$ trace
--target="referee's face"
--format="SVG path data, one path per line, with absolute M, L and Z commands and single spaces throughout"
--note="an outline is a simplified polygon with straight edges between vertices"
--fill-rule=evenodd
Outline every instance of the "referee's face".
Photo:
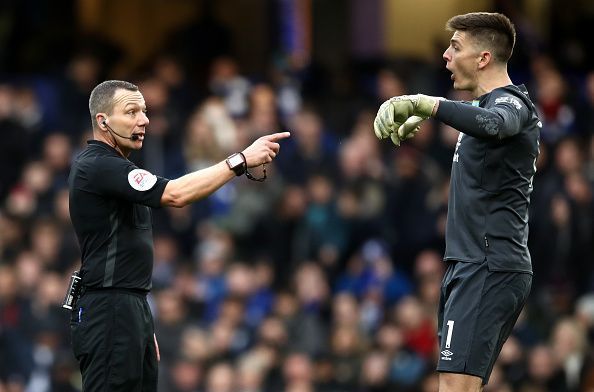
M 446 62 L 446 68 L 452 73 L 451 76 L 455 89 L 473 91 L 477 88 L 478 62 L 480 58 L 480 53 L 473 43 L 469 35 L 462 31 L 455 31 L 450 41 L 450 44 L 442 56 Z
M 149 123 L 145 101 L 143 95 L 138 91 L 131 91 L 123 89 L 118 89 L 114 95 L 113 100 L 113 112 L 109 117 L 109 123 L 114 130 L 120 134 L 130 139 L 119 138 L 118 142 L 122 148 L 130 150 L 137 150 L 141 148 L 145 137 L 146 127 Z

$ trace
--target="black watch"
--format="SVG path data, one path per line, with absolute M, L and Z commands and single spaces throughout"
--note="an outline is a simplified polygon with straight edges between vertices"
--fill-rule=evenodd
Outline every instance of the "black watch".
M 240 176 L 244 174 L 247 170 L 247 166 L 244 155 L 241 153 L 236 153 L 229 156 L 226 160 L 228 167 L 233 170 L 236 176 Z

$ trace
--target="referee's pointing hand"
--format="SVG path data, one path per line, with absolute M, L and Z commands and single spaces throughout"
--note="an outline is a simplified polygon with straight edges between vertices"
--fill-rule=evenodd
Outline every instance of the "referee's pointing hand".
M 272 161 L 278 153 L 280 149 L 280 144 L 277 142 L 290 136 L 290 132 L 281 132 L 263 136 L 259 138 L 243 151 L 248 167 L 255 167 Z

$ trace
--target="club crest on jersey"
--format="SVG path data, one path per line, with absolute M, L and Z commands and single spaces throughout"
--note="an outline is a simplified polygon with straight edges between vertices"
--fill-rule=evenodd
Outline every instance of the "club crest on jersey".
M 133 169 L 128 175 L 128 182 L 132 188 L 138 191 L 145 191 L 150 190 L 154 186 L 157 181 L 157 177 L 149 172 L 145 170 L 141 169 Z

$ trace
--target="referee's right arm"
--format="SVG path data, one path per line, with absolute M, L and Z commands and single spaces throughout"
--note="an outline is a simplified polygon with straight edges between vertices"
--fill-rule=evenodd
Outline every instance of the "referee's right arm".
M 210 195 L 226 183 L 235 177 L 235 173 L 229 167 L 224 160 L 210 167 L 187 174 L 177 179 L 168 181 L 161 198 L 161 206 L 182 207 Z M 253 167 L 271 162 L 276 156 L 281 148 L 277 142 L 290 136 L 290 132 L 281 132 L 262 136 L 255 141 L 242 152 L 247 167 Z
M 166 206 L 178 207 L 179 208 L 206 197 L 214 192 L 230 180 L 236 175 L 232 172 L 224 161 L 210 167 L 187 174 L 174 180 L 170 180 L 166 186 L 161 199 L 161 205 Z

